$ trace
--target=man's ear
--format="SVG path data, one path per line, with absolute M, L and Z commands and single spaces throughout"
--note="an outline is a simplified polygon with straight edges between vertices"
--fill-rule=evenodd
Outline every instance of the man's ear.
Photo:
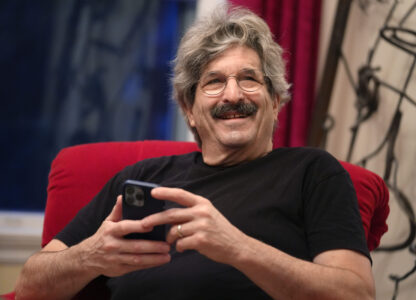
M 187 105 L 188 106 L 184 106 L 184 110 L 187 120 L 188 123 L 190 127 L 195 127 L 195 121 L 194 116 L 192 111 L 192 107 L 190 107 Z
M 280 108 L 280 100 L 281 102 L 279 95 L 276 95 L 272 101 L 273 101 L 273 109 L 276 120 L 277 120 L 277 118 Z

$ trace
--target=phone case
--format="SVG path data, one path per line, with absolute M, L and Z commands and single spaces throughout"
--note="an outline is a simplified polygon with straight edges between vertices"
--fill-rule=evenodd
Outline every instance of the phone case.
M 165 201 L 152 198 L 150 193 L 153 188 L 158 187 L 158 185 L 151 183 L 133 180 L 126 180 L 123 186 L 123 190 L 122 213 L 123 219 L 140 220 L 147 216 L 164 210 Z M 159 240 L 165 240 L 166 232 L 166 225 L 161 225 L 155 227 L 151 232 L 145 233 L 134 233 L 126 235 L 125 238 L 134 239 Z

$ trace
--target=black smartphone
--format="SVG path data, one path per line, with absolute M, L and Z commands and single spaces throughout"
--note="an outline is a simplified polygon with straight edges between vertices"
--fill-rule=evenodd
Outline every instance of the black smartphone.
M 159 185 L 156 184 L 133 180 L 126 180 L 123 185 L 122 202 L 122 213 L 123 219 L 139 220 L 149 215 L 162 211 L 165 205 L 165 201 L 155 199 L 151 197 L 151 190 Z M 125 236 L 126 238 L 133 239 L 160 240 L 165 240 L 166 232 L 166 225 L 161 225 L 155 227 L 151 232 L 145 233 L 132 233 Z

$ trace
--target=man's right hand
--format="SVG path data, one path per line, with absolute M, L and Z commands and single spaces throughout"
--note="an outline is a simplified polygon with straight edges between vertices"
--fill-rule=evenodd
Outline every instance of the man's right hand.
M 158 266 L 169 262 L 171 257 L 169 256 L 170 246 L 167 242 L 161 241 L 138 240 L 132 239 L 125 239 L 124 236 L 130 233 L 142 233 L 152 231 L 147 228 L 143 228 L 140 221 L 132 220 L 122 220 L 122 211 L 121 196 L 118 196 L 117 201 L 112 211 L 95 234 L 79 244 L 79 249 L 81 264 L 88 268 L 95 271 L 99 275 L 104 275 L 110 277 L 119 276 L 137 270 Z
M 171 258 L 169 254 L 170 245 L 162 241 L 154 241 L 125 239 L 124 236 L 130 233 L 151 231 L 151 227 L 144 229 L 140 220 L 122 220 L 122 211 L 121 196 L 119 196 L 112 211 L 102 224 L 95 234 L 78 244 L 68 248 L 63 242 L 54 239 L 39 252 L 30 257 L 24 266 L 16 285 L 16 299 L 70 299 L 92 280 L 100 275 L 110 276 L 108 277 L 119 276 L 137 270 L 158 266 L 169 262 Z

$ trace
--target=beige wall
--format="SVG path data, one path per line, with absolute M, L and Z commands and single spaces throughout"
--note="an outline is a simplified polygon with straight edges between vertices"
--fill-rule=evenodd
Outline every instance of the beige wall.
M 22 266 L 22 264 L 16 264 L 0 263 L 0 295 L 3 294 L 11 292 L 13 289 L 17 278 L 21 270 Z
M 30 255 L 40 250 L 42 228 L 43 224 L 43 213 L 36 213 L 10 212 L 0 211 L 0 295 L 12 291 L 19 273 L 24 263 Z
M 373 44 L 393 1 L 381 4 L 376 1 L 367 1 L 372 3 L 365 14 L 358 6 L 357 1 L 353 1 L 343 46 L 343 51 L 347 58 L 356 80 L 356 71 L 366 61 L 368 50 Z M 339 65 L 331 102 L 330 113 L 336 119 L 336 126 L 330 134 L 328 139 L 327 150 L 340 159 L 345 160 L 351 135 L 350 128 L 354 122 L 356 114 L 354 106 L 355 97 L 348 81 L 344 67 Z M 395 151 L 400 165 L 398 175 L 398 185 L 411 201 L 414 210 L 416 207 L 416 107 L 406 102 L 402 107 L 403 117 L 399 136 L 395 147 Z M 380 89 L 380 106 L 378 112 L 365 124 L 361 127 L 352 161 L 355 162 L 375 149 L 381 141 L 390 123 L 399 97 L 386 89 Z M 407 249 L 398 252 L 388 253 L 372 253 L 378 300 L 392 299 L 394 284 L 388 277 L 390 274 L 403 275 L 414 266 L 416 256 L 411 254 Z M 373 61 L 373 65 L 382 67 L 378 76 L 401 90 L 402 87 L 413 58 L 382 40 Z M 391 212 L 388 220 L 389 230 L 382 240 L 383 246 L 402 241 L 407 237 L 408 230 L 405 216 L 401 211 L 394 196 L 390 192 L 390 204 Z M 416 274 L 401 282 L 398 300 L 414 300 L 416 293 Z M 369 162 L 368 168 L 382 176 L 384 171 L 385 148 L 375 159 Z M 324 24 L 329 24 L 333 17 L 336 1 L 326 0 L 324 4 Z M 412 0 L 402 0 L 391 24 L 396 24 L 403 14 L 415 2 Z M 416 74 L 413 74 L 407 93 L 416 100 Z M 416 31 L 416 12 L 414 12 L 407 26 Z M 328 28 L 323 28 L 323 33 L 330 34 Z M 416 41 L 414 36 L 412 42 Z

